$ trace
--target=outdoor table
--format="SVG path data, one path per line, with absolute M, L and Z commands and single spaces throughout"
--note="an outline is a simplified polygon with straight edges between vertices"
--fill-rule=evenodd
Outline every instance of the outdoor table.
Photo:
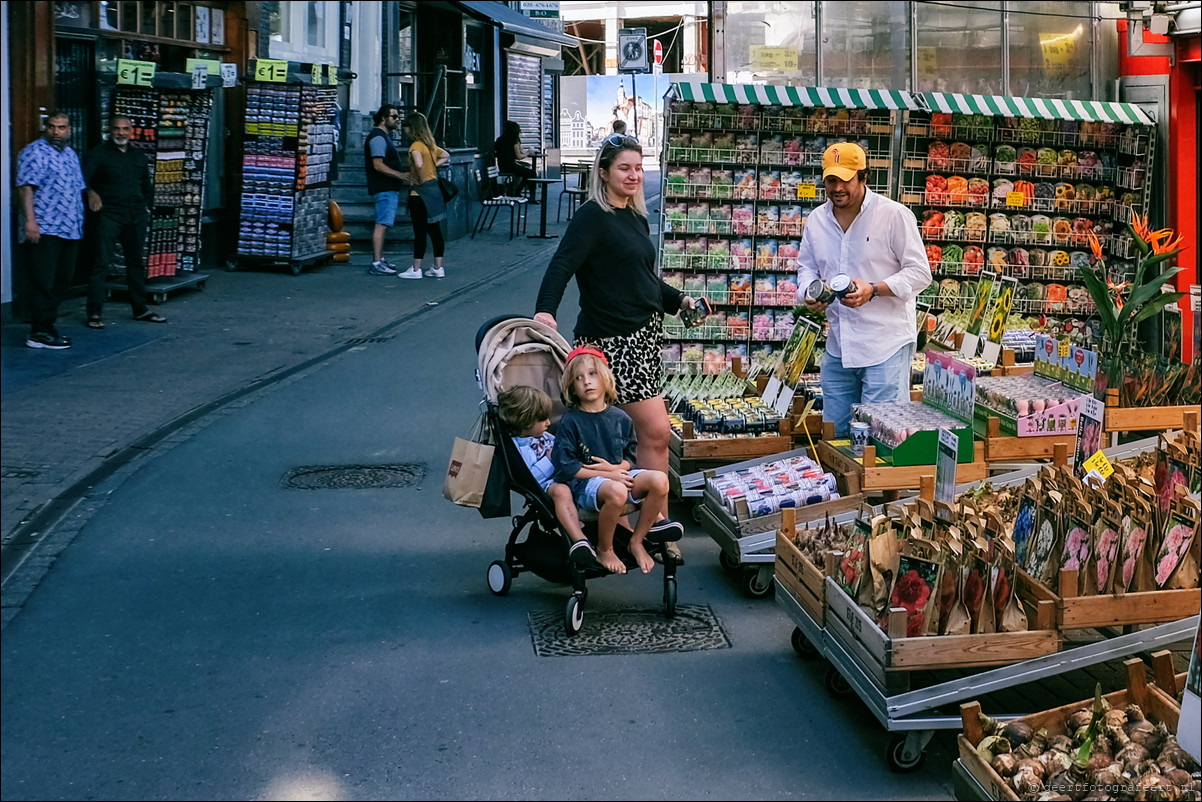
M 547 239 L 554 238 L 558 235 L 548 235 L 546 230 L 547 202 L 548 188 L 550 184 L 560 183 L 561 179 L 553 178 L 528 178 L 527 182 L 541 187 L 540 210 L 540 220 L 539 233 L 535 235 L 526 235 L 530 238 Z

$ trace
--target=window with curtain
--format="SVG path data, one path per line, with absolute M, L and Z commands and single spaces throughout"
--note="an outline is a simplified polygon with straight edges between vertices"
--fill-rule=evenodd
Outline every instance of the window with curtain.
M 910 50 L 908 4 L 897 0 L 890 2 L 824 2 L 822 9 L 823 19 L 822 46 L 823 60 L 823 85 L 851 88 L 910 89 Z
M 1009 2 L 1010 66 L 1010 84 L 1008 94 L 1019 96 L 1087 99 L 1091 97 L 1092 21 L 1090 17 L 1091 4 L 1087 2 L 1060 2 L 1052 4 L 1036 2 Z
M 725 83 L 747 83 L 789 84 L 810 86 L 816 83 L 816 48 L 814 2 L 726 2 L 725 7 Z
M 917 51 L 915 55 L 917 80 L 916 90 L 922 92 L 949 92 L 979 94 L 1006 94 L 1003 78 L 1001 2 L 977 2 L 974 7 L 937 6 L 924 3 L 916 4 Z

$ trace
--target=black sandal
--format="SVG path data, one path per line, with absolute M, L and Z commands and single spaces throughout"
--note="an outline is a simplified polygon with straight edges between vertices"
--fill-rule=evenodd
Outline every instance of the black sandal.
M 99 317 L 91 317 L 86 322 L 86 327 L 93 329 L 104 329 L 104 324 Z
M 134 317 L 134 320 L 143 322 L 162 323 L 168 322 L 166 318 L 150 310 Z

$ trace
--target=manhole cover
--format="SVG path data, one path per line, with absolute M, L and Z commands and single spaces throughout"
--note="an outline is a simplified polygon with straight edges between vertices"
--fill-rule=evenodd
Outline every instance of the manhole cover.
M 282 482 L 285 488 L 300 489 L 367 489 L 408 487 L 417 483 L 424 477 L 425 466 L 421 464 L 399 464 L 393 465 L 308 466 L 291 469 L 285 476 Z
M 586 604 L 582 629 L 577 635 L 569 637 L 565 631 L 563 612 L 540 611 L 528 613 L 533 642 L 538 656 L 624 654 L 645 654 L 730 648 L 731 644 L 718 619 L 708 605 L 677 605 L 675 618 L 667 618 L 662 607 L 641 609 L 589 610 Z
M 0 477 L 7 479 L 16 479 L 35 478 L 39 476 L 41 472 L 39 469 L 16 467 L 4 467 L 0 473 Z

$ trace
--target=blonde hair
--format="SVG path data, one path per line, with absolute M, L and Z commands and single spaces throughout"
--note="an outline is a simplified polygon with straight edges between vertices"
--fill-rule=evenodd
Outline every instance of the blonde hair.
M 516 386 L 508 390 L 501 392 L 498 396 L 498 413 L 502 421 L 516 434 L 526 430 L 538 422 L 551 419 L 553 402 L 549 395 L 539 389 L 528 386 Z
M 439 150 L 425 115 L 420 112 L 412 112 L 404 119 L 403 126 L 408 128 L 413 139 L 422 142 L 430 152 L 432 158 L 436 158 Z
M 640 144 L 632 137 L 625 137 L 620 145 L 607 144 L 612 135 L 604 140 L 594 159 L 589 182 L 589 199 L 605 211 L 611 213 L 615 210 L 609 199 L 607 186 L 607 182 L 600 180 L 600 170 L 609 171 L 613 163 L 620 154 L 627 151 L 637 152 L 641 157 L 643 152 Z M 638 213 L 644 217 L 648 216 L 643 184 L 639 188 L 630 203 Z
M 601 380 L 605 400 L 609 404 L 617 403 L 616 383 L 612 372 L 605 361 L 591 354 L 581 354 L 571 359 L 567 364 L 561 377 L 560 384 L 561 393 L 565 403 L 574 406 L 579 405 L 579 400 L 575 395 L 573 384 L 576 377 L 589 367 L 595 368 Z

